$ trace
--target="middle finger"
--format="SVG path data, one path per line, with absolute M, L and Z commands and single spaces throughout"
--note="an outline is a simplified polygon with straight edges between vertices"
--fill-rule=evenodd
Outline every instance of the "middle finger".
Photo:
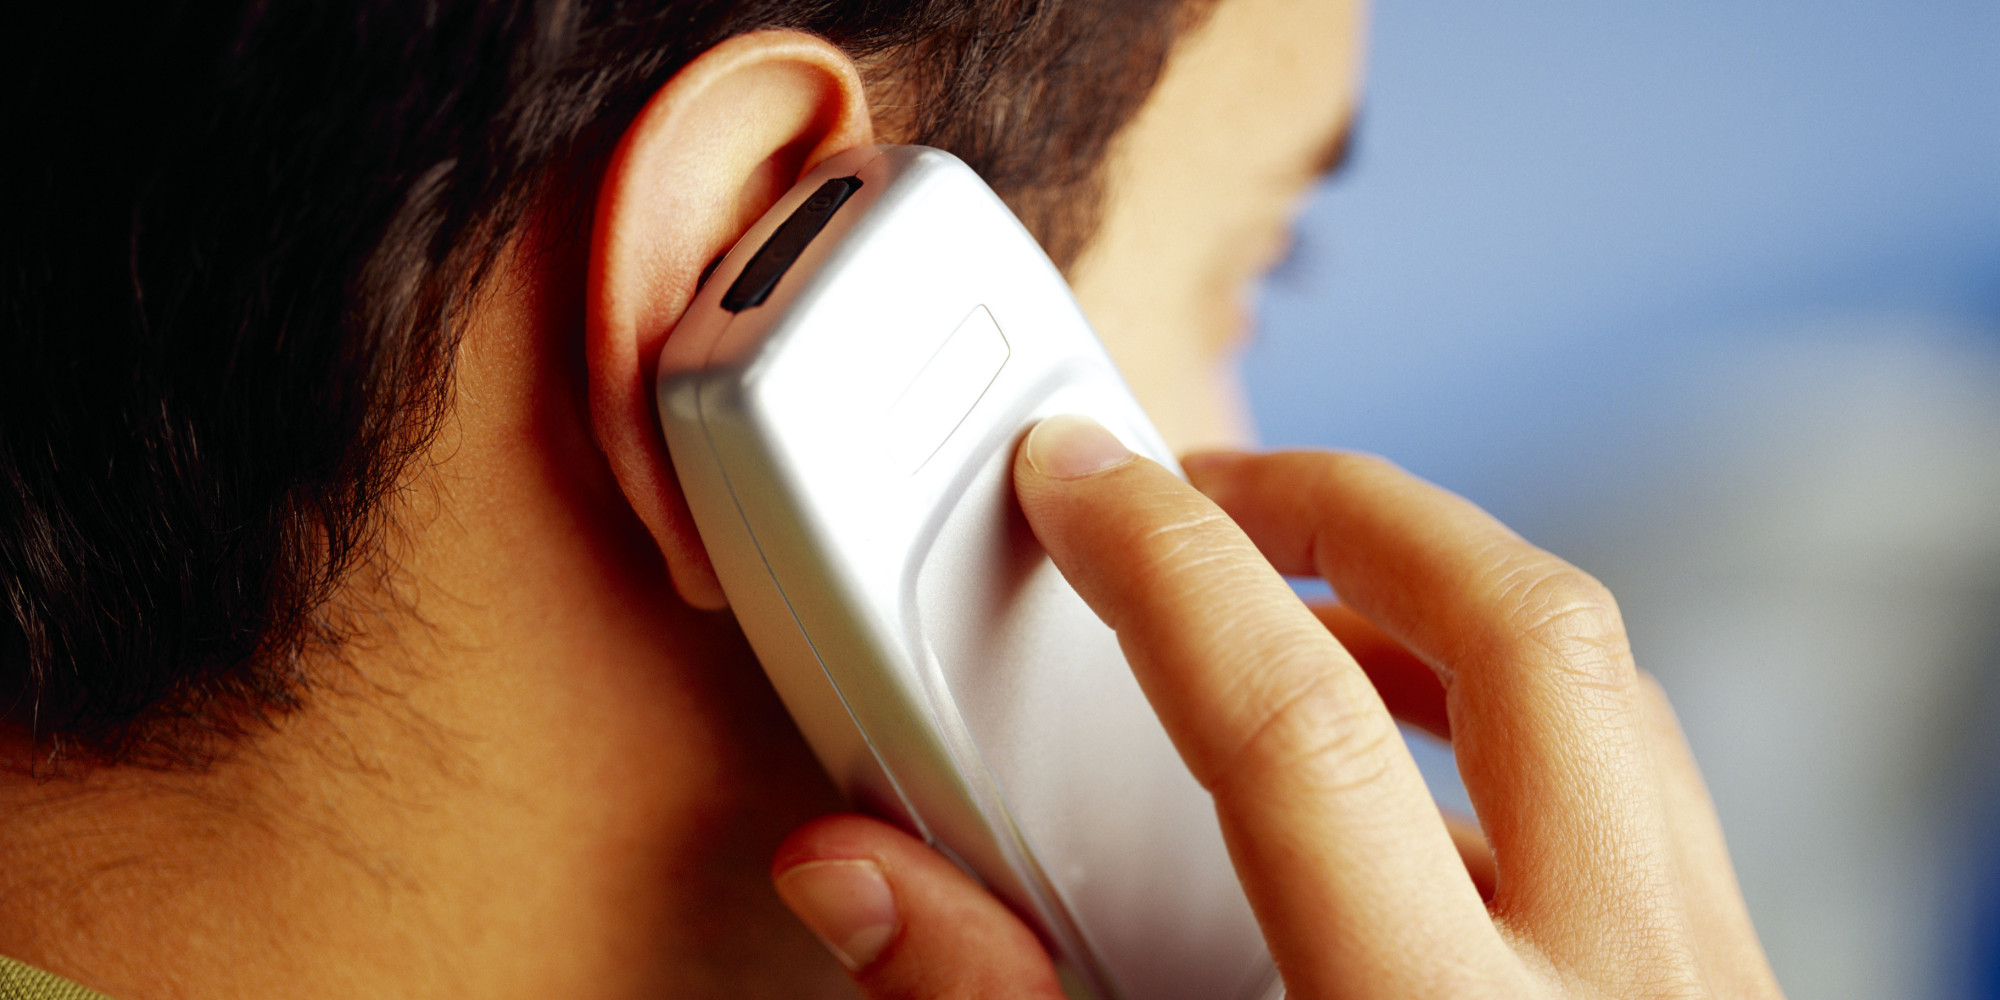
M 1597 581 L 1519 538 L 1477 507 L 1377 459 L 1320 453 L 1281 453 L 1261 456 L 1209 455 L 1188 460 L 1191 478 L 1238 522 L 1282 573 L 1319 573 L 1347 603 L 1437 670 L 1445 685 L 1454 753 L 1498 864 L 1494 915 L 1572 968 L 1586 967 L 1615 980 L 1659 971 L 1607 948 L 1604 927 L 1632 928 L 1623 941 L 1679 942 L 1688 939 L 1674 887 L 1676 871 L 1639 706 L 1640 691 L 1615 604 Z M 1692 958 L 1672 947 L 1655 957 L 1678 967 L 1692 966 Z

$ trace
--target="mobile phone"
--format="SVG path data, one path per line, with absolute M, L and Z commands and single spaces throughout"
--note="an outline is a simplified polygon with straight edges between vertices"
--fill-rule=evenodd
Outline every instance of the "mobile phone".
M 1014 500 L 1010 471 L 1017 444 L 1039 418 L 1070 411 L 1094 417 L 1139 453 L 1178 468 L 1094 335 L 1058 270 L 999 198 L 964 163 L 939 149 L 873 145 L 831 157 L 778 202 L 715 267 L 663 349 L 658 363 L 658 406 L 673 465 L 730 604 L 781 698 L 831 777 L 860 806 L 906 826 L 972 873 L 1032 925 L 1064 970 L 1069 988 L 1107 1000 L 1264 1000 L 1282 989 L 1225 849 L 1211 799 L 1189 774 L 1132 676 L 1114 635 L 1081 600 L 1038 546 Z

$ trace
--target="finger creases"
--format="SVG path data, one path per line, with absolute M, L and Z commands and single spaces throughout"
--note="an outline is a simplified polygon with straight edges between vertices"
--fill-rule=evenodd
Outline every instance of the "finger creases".
M 1280 572 L 1323 576 L 1347 606 L 1435 670 L 1444 682 L 1448 725 L 1461 773 L 1493 849 L 1498 878 L 1492 907 L 1501 920 L 1559 958 L 1582 962 L 1604 958 L 1603 926 L 1655 927 L 1662 942 L 1684 942 L 1685 915 L 1674 892 L 1674 856 L 1642 711 L 1642 696 L 1616 603 L 1597 580 L 1518 537 L 1480 509 L 1377 458 L 1292 451 L 1259 456 L 1223 454 L 1191 457 L 1187 465 L 1194 482 L 1236 521 Z M 1654 958 L 1674 964 L 1692 960 L 1677 943 Z
M 1446 961 L 1435 967 L 1493 972 L 1504 948 L 1392 719 L 1365 674 L 1231 519 L 1200 493 L 1157 464 L 1142 459 L 1077 479 L 1043 476 L 1025 459 L 1016 465 L 1016 489 L 1037 536 L 1077 592 L 1115 630 L 1142 687 L 1195 776 L 1213 793 L 1236 866 L 1291 988 L 1303 995 L 1410 995 L 1409 948 L 1420 947 Z

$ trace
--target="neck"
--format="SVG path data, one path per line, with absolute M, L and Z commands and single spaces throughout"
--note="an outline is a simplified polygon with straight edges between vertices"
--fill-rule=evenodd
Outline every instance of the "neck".
M 352 642 L 305 706 L 198 774 L 108 767 L 57 781 L 0 776 L 0 951 L 126 1000 L 160 997 L 451 995 L 502 998 L 576 994 L 584 983 L 593 997 L 825 995 L 848 991 L 838 968 L 782 908 L 767 880 L 769 856 L 785 832 L 841 804 L 791 726 L 729 615 L 694 612 L 676 598 L 652 542 L 624 502 L 585 430 L 569 340 L 573 294 L 552 283 L 493 297 L 496 308 L 471 325 L 460 352 L 454 412 L 398 525 L 396 622 Z
M 597 996 L 818 995 L 840 989 L 838 970 L 780 908 L 764 875 L 775 843 L 798 822 L 839 807 L 768 695 L 662 682 L 646 693 L 660 709 L 607 717 L 604 698 L 638 701 L 615 665 L 588 650 L 539 678 L 507 670 L 517 664 L 452 662 L 451 673 L 494 679 L 466 690 L 430 674 L 388 692 L 326 692 L 306 710 L 201 774 L 104 768 L 63 780 L 6 779 L 0 800 L 0 951 L 129 1000 L 158 996 L 456 995 L 494 997 L 569 995 L 585 982 Z M 759 684 L 762 674 L 727 635 L 716 641 L 716 664 Z M 735 741 L 718 718 L 768 733 L 762 746 Z

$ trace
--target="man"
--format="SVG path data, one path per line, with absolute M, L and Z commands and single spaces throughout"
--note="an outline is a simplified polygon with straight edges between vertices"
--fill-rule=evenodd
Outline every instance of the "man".
M 1242 323 L 1245 287 L 1277 253 L 1290 204 L 1339 151 L 1356 102 L 1360 13 L 1348 6 L 1279 0 L 824 3 L 570 3 L 149 8 L 20 34 L 22 151 L 9 166 L 22 223 L 8 235 L 4 571 L 8 774 L 0 786 L 0 953 L 118 997 L 832 995 L 888 997 L 1059 995 L 1046 955 L 1005 907 L 908 836 L 842 809 L 770 692 L 730 615 L 681 501 L 650 404 L 650 366 L 708 264 L 813 164 L 865 142 L 925 142 L 957 151 L 1001 190 L 1048 247 L 1170 439 L 1181 447 L 1235 443 L 1243 426 L 1219 367 Z M 1634 671 L 1602 589 L 1461 503 L 1370 459 L 1216 454 L 1188 466 L 1210 501 L 1082 420 L 1051 420 L 1028 437 L 1016 467 L 1024 511 L 1061 568 L 1115 628 L 1194 773 L 1209 786 L 1287 985 L 1296 996 L 1774 995 L 1701 788 L 1658 693 Z M 1453 738 L 1487 837 L 1440 820 L 1396 735 L 1389 710 Z M 1327 574 L 1348 604 L 1308 612 L 1273 568 Z

